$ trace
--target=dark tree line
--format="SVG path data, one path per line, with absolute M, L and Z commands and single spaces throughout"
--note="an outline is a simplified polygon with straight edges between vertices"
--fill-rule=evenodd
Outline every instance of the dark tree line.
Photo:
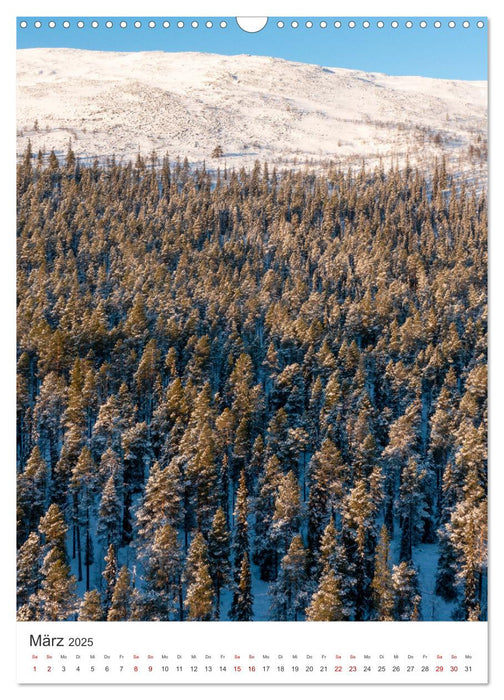
M 253 576 L 268 582 L 271 620 L 421 620 L 422 599 L 414 553 L 418 544 L 438 544 L 436 594 L 453 603 L 456 619 L 486 619 L 486 247 L 487 213 L 485 194 L 457 185 L 440 162 L 425 173 L 412 168 L 350 172 L 329 169 L 321 175 L 262 167 L 214 174 L 166 159 L 82 167 L 69 149 L 65 162 L 28 151 L 18 166 L 18 617 L 38 620 L 221 619 L 223 592 L 231 592 L 230 619 L 254 619 Z

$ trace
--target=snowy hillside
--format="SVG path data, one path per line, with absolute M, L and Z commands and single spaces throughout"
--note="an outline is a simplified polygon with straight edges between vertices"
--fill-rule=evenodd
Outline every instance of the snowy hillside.
M 477 146 L 486 139 L 486 83 L 401 77 L 297 63 L 280 59 L 245 55 L 225 56 L 211 54 L 150 52 L 122 53 L 47 48 L 18 50 L 17 59 L 17 149 L 22 153 L 29 138 L 34 150 L 65 152 L 70 138 L 77 156 L 127 159 L 156 150 L 159 155 L 186 156 L 192 162 L 218 163 L 210 154 L 221 144 L 227 165 L 248 166 L 257 159 L 286 163 L 335 159 L 345 162 L 394 154 L 403 159 L 408 153 L 412 161 L 445 152 L 456 159 L 472 145 Z

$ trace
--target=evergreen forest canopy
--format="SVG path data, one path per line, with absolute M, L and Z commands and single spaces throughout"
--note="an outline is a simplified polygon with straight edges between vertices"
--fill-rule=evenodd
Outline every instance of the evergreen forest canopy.
M 17 473 L 18 611 L 19 620 L 250 620 L 257 617 L 258 590 L 268 590 L 262 620 L 397 620 L 440 619 L 438 604 L 459 620 L 486 620 L 486 434 L 487 428 L 486 259 L 487 195 L 454 182 L 442 161 L 425 173 L 412 168 L 350 172 L 330 168 L 322 175 L 257 166 L 249 171 L 211 173 L 170 161 L 79 165 L 70 149 L 63 163 L 52 152 L 47 164 L 28 149 L 18 168 L 18 469 Z M 421 567 L 432 566 L 435 590 L 422 590 Z M 417 563 L 420 549 L 431 554 Z

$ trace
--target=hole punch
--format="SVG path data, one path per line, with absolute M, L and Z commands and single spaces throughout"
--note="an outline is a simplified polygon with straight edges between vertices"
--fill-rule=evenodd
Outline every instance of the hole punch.
M 239 27 L 244 31 L 250 33 L 256 33 L 262 30 L 266 25 L 268 21 L 268 17 L 237 17 L 236 21 Z

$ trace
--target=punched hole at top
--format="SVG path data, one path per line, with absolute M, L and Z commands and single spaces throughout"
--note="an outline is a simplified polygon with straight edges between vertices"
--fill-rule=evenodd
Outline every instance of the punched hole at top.
M 244 31 L 251 33 L 255 33 L 261 31 L 266 25 L 268 21 L 268 17 L 237 17 L 236 21 L 239 27 Z

